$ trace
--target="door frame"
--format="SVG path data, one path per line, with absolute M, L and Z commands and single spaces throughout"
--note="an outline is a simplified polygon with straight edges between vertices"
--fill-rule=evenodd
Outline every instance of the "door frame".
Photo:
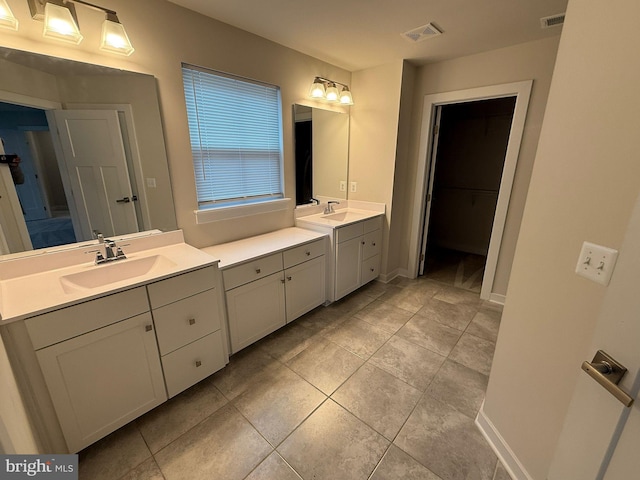
M 504 301 L 504 296 L 494 295 L 492 291 L 513 182 L 519 154 L 533 81 L 532 80 L 523 81 L 427 95 L 424 96 L 418 161 L 411 227 L 408 270 L 411 278 L 415 278 L 419 269 L 422 234 L 424 230 L 426 209 L 424 200 L 430 180 L 430 168 L 433 146 L 433 131 L 436 106 L 507 97 L 516 97 L 516 102 L 498 197 L 480 297 L 486 300 Z

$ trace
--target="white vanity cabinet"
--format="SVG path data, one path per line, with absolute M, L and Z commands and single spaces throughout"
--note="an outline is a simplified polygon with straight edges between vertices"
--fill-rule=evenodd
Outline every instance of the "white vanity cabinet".
M 225 346 L 226 337 L 220 299 L 221 292 L 217 285 L 218 270 L 214 267 L 207 267 L 147 285 L 151 308 L 155 324 L 167 391 L 170 398 L 222 368 L 227 364 L 227 356 Z
M 25 323 L 69 451 L 76 452 L 108 434 L 165 401 L 166 394 L 153 324 L 144 286 L 26 319 Z
M 334 300 L 339 299 L 378 277 L 380 266 L 380 257 L 382 236 L 381 232 L 382 216 L 372 218 L 336 228 L 335 233 Z
M 223 275 L 228 316 L 231 353 L 237 352 L 325 302 L 325 264 L 326 238 L 322 236 L 316 240 L 293 246 L 271 254 L 249 259 L 223 269 Z M 223 249 L 244 248 L 243 244 L 226 244 Z M 224 263 L 224 251 L 220 257 Z

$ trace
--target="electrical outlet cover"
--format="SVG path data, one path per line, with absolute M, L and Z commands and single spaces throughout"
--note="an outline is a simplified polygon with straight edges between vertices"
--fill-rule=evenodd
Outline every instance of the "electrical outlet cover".
M 603 285 L 608 285 L 617 259 L 618 251 L 613 249 L 588 242 L 584 242 L 580 254 L 576 268 L 576 273 L 595 282 L 599 283 Z

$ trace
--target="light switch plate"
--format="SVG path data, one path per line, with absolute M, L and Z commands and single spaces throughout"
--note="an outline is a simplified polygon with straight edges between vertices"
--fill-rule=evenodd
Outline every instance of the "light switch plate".
M 357 182 L 353 181 L 351 182 L 350 183 L 350 192 L 354 193 L 357 192 Z
M 576 273 L 595 282 L 599 283 L 603 285 L 608 285 L 617 259 L 618 251 L 613 249 L 588 242 L 584 242 L 580 254 L 576 268 Z

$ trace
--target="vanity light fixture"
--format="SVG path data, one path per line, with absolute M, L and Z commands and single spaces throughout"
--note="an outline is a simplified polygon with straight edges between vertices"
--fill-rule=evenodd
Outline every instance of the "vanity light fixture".
M 0 27 L 12 30 L 18 30 L 18 20 L 13 14 L 9 6 L 5 0 L 0 0 Z
M 314 79 L 309 95 L 312 99 L 323 100 L 333 103 L 339 103 L 343 105 L 353 105 L 353 100 L 348 85 L 319 76 Z M 338 90 L 337 85 L 342 87 L 341 91 Z
M 103 22 L 100 49 L 109 52 L 129 56 L 134 50 L 123 26 L 120 22 L 115 11 L 81 0 L 27 0 L 33 18 L 37 20 L 44 20 L 43 36 L 78 44 L 83 38 L 79 30 L 74 4 L 80 4 L 101 12 L 105 14 L 105 18 Z M 0 11 L 1 3 L 7 0 L 0 0 Z

